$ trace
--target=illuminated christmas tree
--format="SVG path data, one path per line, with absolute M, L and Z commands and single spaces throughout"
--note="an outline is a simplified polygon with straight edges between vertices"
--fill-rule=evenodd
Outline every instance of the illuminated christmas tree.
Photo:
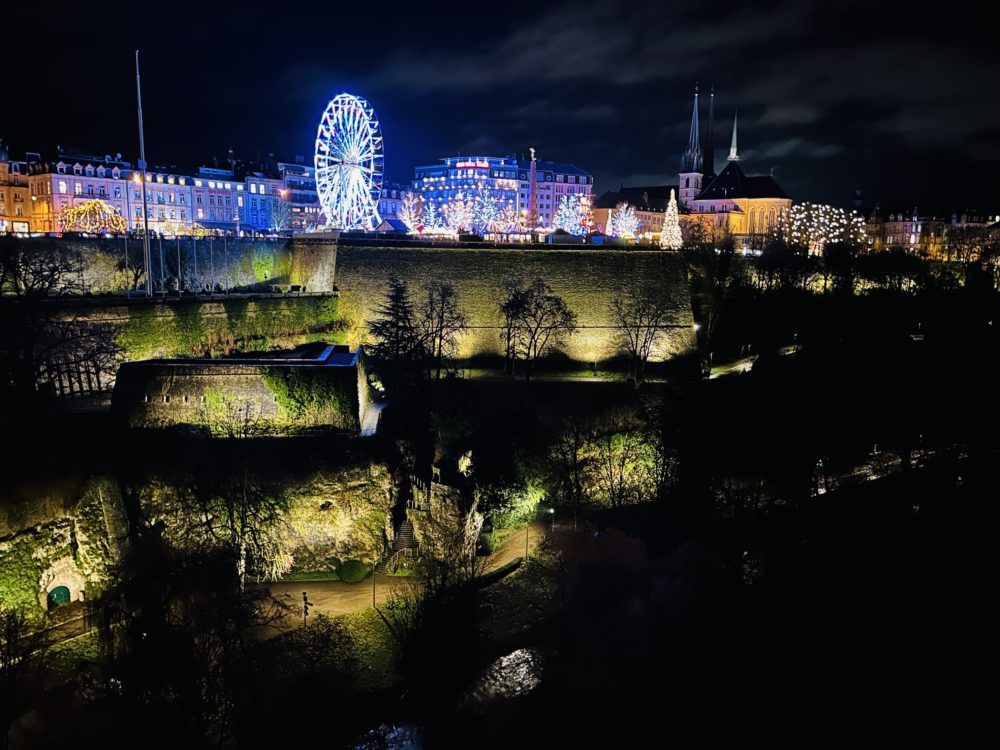
M 661 249 L 678 250 L 683 246 L 683 241 L 678 212 L 678 208 L 674 190 L 671 188 L 669 202 L 667 207 L 663 225 L 661 232 L 660 245 Z
M 411 191 L 407 191 L 404 195 L 400 211 L 399 219 L 410 229 L 414 231 L 419 227 L 424 225 L 422 201 L 420 197 L 415 193 Z
M 455 232 L 468 231 L 473 231 L 475 218 L 475 203 L 472 198 L 467 198 L 463 193 L 459 193 L 443 207 L 443 211 L 447 227 Z
M 635 210 L 632 206 L 625 202 L 621 202 L 614 208 L 609 221 L 609 232 L 613 237 L 627 238 L 631 238 L 635 237 L 639 229 L 639 221 L 636 215 Z
M 126 223 L 123 217 L 110 205 L 99 199 L 94 199 L 85 204 L 67 209 L 61 212 L 59 219 L 64 231 L 74 231 L 92 233 L 124 232 L 126 228 Z
M 427 200 L 424 206 L 423 215 L 423 224 L 426 231 L 431 231 L 441 229 L 443 224 L 442 218 L 439 210 L 433 200 Z
M 585 226 L 587 207 L 584 196 L 570 195 L 562 195 L 553 222 L 553 229 L 561 229 L 571 234 L 582 235 L 585 231 Z

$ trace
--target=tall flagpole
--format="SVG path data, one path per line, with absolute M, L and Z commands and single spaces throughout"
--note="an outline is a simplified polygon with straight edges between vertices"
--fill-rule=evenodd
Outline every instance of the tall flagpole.
M 144 232 L 143 236 L 144 246 L 144 257 L 146 281 L 146 296 L 152 298 L 153 292 L 151 270 L 151 258 L 149 236 L 147 201 L 146 182 L 147 182 L 141 99 L 141 89 L 139 71 L 139 50 L 135 51 L 138 112 L 138 120 L 140 148 L 141 191 L 142 195 Z

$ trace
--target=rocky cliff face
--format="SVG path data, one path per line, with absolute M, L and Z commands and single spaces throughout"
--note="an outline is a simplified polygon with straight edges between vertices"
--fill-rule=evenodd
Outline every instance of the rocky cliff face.
M 40 616 L 46 610 L 48 593 L 59 587 L 67 587 L 69 602 L 85 599 L 100 591 L 112 577 L 125 542 L 126 531 L 124 513 L 116 483 L 107 478 L 95 477 L 82 484 L 51 488 L 24 488 L 16 496 L 6 498 L 4 519 L 0 529 L 0 601 L 7 606 L 23 608 L 32 616 Z
M 368 561 L 378 558 L 393 539 L 391 511 L 394 500 L 391 478 L 385 465 L 372 459 L 336 468 L 325 468 L 292 477 L 252 479 L 257 496 L 249 513 L 252 533 L 259 537 L 273 559 L 268 561 L 273 574 L 280 575 L 290 570 L 313 571 L 335 570 L 337 561 L 352 559 Z M 164 482 L 151 482 L 140 489 L 140 502 L 148 522 L 163 525 L 165 537 L 176 548 L 191 551 L 216 547 L 231 538 L 231 519 L 226 516 L 226 503 L 213 496 L 213 490 Z

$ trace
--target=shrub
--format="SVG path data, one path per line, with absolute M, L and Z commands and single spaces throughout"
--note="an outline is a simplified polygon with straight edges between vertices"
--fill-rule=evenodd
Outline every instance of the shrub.
M 343 581 L 350 583 L 357 583 L 365 579 L 369 572 L 368 566 L 361 561 L 354 559 L 343 562 L 337 572 L 339 577 Z
M 494 538 L 492 533 L 481 533 L 477 540 L 477 555 L 491 555 L 495 550 Z

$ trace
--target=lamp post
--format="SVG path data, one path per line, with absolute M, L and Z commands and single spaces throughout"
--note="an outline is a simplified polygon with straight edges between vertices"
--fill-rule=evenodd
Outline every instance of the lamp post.
M 373 561 L 372 578 L 372 604 L 373 608 L 376 608 L 376 573 L 378 561 L 377 558 Z
M 556 512 L 554 508 L 549 508 L 549 512 L 551 515 L 551 529 L 552 533 L 554 533 L 555 525 L 555 514 Z
M 527 563 L 529 556 L 529 538 L 528 534 L 530 526 L 530 521 L 526 522 L 525 537 L 525 553 L 524 558 Z

